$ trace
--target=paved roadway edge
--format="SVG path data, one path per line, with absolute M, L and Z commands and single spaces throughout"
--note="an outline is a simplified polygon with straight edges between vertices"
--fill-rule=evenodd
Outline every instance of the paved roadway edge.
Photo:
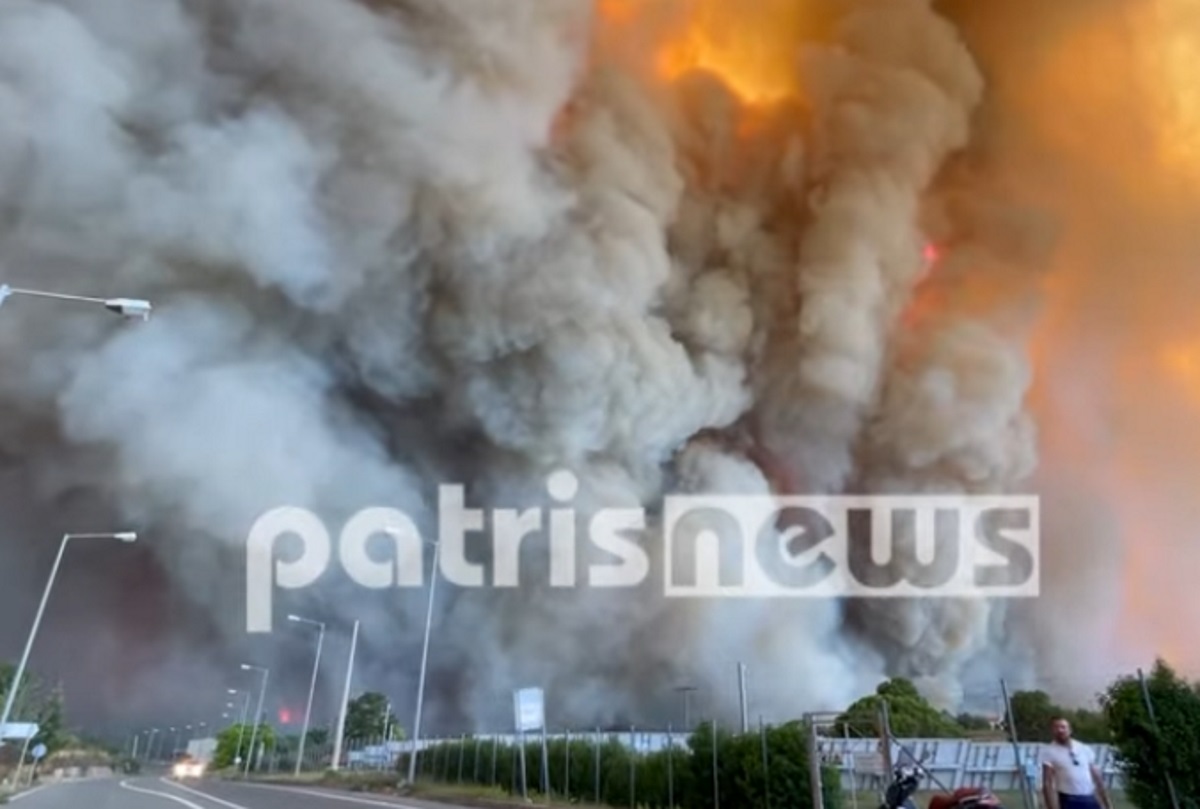
M 24 798 L 39 792 L 47 788 L 48 784 L 44 784 L 11 794 L 6 796 L 6 800 L 10 804 L 14 803 Z
M 306 795 L 321 798 L 329 801 L 362 805 L 385 807 L 392 809 L 420 809 L 420 807 L 396 801 L 387 801 L 344 795 L 336 791 L 323 791 L 294 787 L 245 783 L 239 783 L 235 786 L 247 788 Z M 199 797 L 207 799 L 230 809 L 250 809 L 250 808 L 212 795 L 162 777 L 163 783 Z

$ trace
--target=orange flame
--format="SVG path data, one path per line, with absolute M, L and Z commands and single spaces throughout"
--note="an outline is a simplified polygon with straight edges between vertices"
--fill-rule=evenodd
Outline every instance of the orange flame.
M 639 23 L 652 24 L 652 20 L 661 21 L 664 14 L 669 15 L 664 36 L 659 37 L 652 56 L 655 73 L 665 82 L 673 82 L 695 71 L 705 71 L 718 77 L 747 104 L 769 104 L 797 94 L 799 89 L 797 59 L 806 20 L 803 0 L 758 0 L 752 3 L 736 3 L 729 0 L 680 0 L 666 12 L 656 5 L 662 0 L 597 0 L 597 11 L 607 27 L 630 30 Z

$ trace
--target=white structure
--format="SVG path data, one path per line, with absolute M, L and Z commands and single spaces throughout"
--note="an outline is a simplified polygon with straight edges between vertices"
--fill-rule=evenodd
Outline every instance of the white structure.
M 196 760 L 206 763 L 211 762 L 215 754 L 217 746 L 217 739 L 213 738 L 207 738 L 203 739 L 194 739 L 189 741 L 187 745 L 187 755 Z

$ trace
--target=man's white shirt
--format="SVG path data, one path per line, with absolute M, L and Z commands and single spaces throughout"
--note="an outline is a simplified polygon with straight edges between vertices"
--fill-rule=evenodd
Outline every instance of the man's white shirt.
M 1093 752 L 1089 747 L 1071 739 L 1069 746 L 1052 743 L 1043 746 L 1039 762 L 1044 766 L 1050 766 L 1056 774 L 1056 791 L 1063 794 L 1083 796 L 1094 795 L 1095 787 L 1091 773 L 1091 766 L 1095 760 Z

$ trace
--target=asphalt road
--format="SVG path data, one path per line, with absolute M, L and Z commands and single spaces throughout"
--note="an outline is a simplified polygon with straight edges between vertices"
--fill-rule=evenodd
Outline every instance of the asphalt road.
M 433 806 L 446 809 L 446 805 L 376 796 L 354 794 L 303 787 L 282 787 L 211 781 L 190 782 L 183 784 L 160 778 L 143 777 L 124 779 L 117 778 L 72 782 L 48 786 L 16 797 L 11 804 L 16 809 L 353 809 L 365 807 L 384 807 L 388 809 L 428 809 Z

